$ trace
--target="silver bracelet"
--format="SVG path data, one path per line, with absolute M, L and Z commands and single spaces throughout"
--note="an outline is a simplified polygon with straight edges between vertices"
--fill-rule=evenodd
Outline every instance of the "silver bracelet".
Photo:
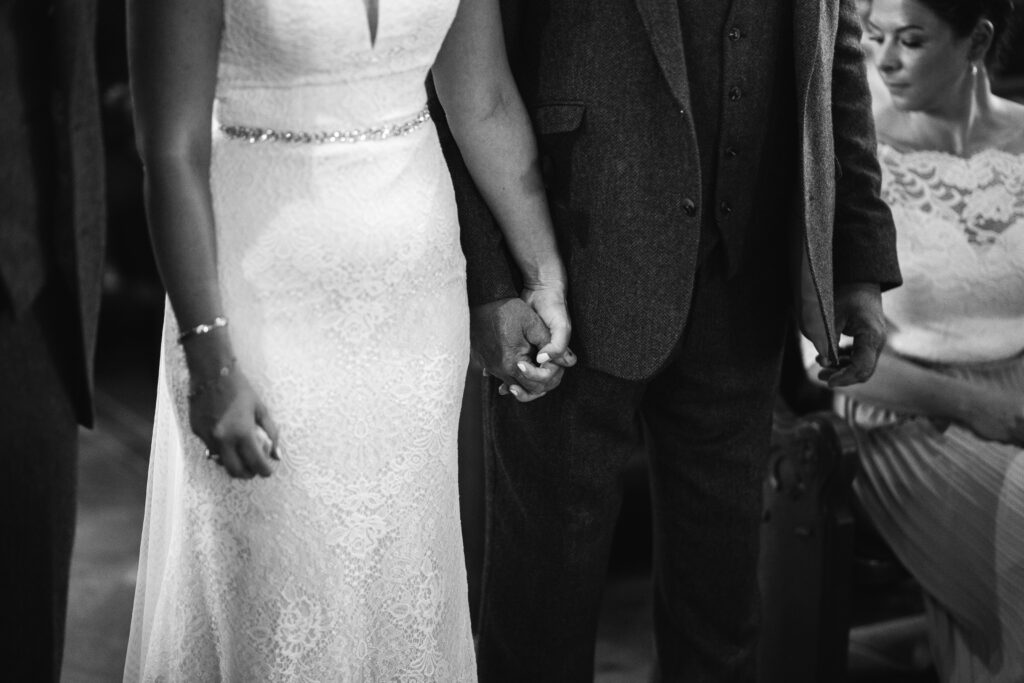
M 225 327 L 229 324 L 227 318 L 218 315 L 211 323 L 202 323 L 195 326 L 180 333 L 177 339 L 178 343 L 182 344 L 191 338 L 207 334 L 216 329 Z

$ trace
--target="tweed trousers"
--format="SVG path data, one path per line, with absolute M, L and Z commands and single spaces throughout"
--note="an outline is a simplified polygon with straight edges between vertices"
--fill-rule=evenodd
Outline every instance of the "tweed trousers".
M 68 353 L 56 347 L 60 340 L 75 339 L 74 309 L 55 293 L 52 284 L 23 315 L 15 319 L 9 311 L 0 309 L 0 373 L 5 389 L 0 395 L 0 553 L 0 590 L 5 598 L 0 613 L 0 660 L 4 680 L 54 682 L 60 679 L 70 562 L 75 525 L 78 428 L 74 405 L 67 388 Z
M 522 404 L 497 394 L 494 380 L 484 404 L 487 436 L 487 534 L 479 635 L 479 676 L 484 683 L 522 681 L 581 682 L 593 680 L 594 644 L 610 546 L 622 496 L 621 472 L 639 447 L 645 448 L 649 466 L 654 528 L 654 616 L 658 680 L 698 682 L 752 681 L 760 609 L 756 575 L 762 482 L 767 461 L 772 414 L 789 311 L 785 258 L 768 258 L 729 279 L 720 247 L 700 267 L 685 331 L 665 365 L 649 380 L 630 381 L 582 366 L 568 370 L 560 387 L 538 401 Z

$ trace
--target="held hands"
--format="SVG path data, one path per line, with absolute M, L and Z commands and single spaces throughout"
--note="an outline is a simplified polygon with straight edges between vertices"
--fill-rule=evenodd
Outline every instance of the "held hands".
M 813 337 L 819 353 L 818 362 L 824 366 L 817 377 L 833 388 L 862 383 L 869 379 L 874 372 L 878 359 L 886 340 L 886 326 L 883 313 L 879 286 L 874 283 L 852 283 L 837 286 L 835 300 L 836 331 L 853 338 L 853 345 L 848 349 L 840 349 L 840 357 L 837 364 L 826 365 L 827 357 L 817 338 Z
M 566 369 L 576 364 L 576 356 L 568 347 L 571 330 L 563 287 L 538 287 L 525 288 L 521 298 L 509 298 L 474 307 L 471 313 L 471 332 L 474 351 L 486 372 L 503 381 L 498 393 L 510 393 L 521 402 L 528 402 L 541 397 L 558 386 Z
M 192 430 L 207 446 L 208 456 L 222 466 L 234 478 L 249 479 L 256 475 L 269 478 L 273 470 L 272 462 L 279 459 L 276 448 L 278 431 L 266 408 L 242 372 L 236 367 L 233 358 L 225 362 L 212 359 L 229 357 L 198 346 L 208 347 L 207 340 L 196 340 L 187 349 L 190 373 L 189 416 Z

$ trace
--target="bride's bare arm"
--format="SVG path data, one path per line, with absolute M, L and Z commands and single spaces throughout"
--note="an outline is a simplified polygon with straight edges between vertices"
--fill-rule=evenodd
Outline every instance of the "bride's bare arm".
M 180 329 L 187 330 L 213 321 L 224 313 L 217 279 L 215 239 L 210 185 L 211 123 L 224 9 L 220 0 L 128 0 L 128 48 L 138 147 L 144 164 L 147 214 L 156 261 Z M 233 368 L 233 354 L 227 328 L 219 328 L 183 343 L 192 383 L 191 418 L 193 428 L 232 476 L 270 475 L 267 450 L 261 445 L 257 424 L 262 426 L 276 444 L 276 429 L 239 368 Z
M 212 113 L 222 21 L 222 3 L 215 0 L 129 0 L 128 5 L 128 48 L 138 147 L 145 167 L 145 192 L 152 243 L 160 272 L 178 321 L 183 330 L 209 321 L 223 313 L 216 277 L 214 231 L 209 179 Z
M 436 88 L 452 131 L 474 180 L 498 221 L 527 282 L 564 282 L 564 272 L 557 251 L 539 168 L 537 150 L 531 125 L 507 62 L 498 0 L 463 0 L 433 68 Z
M 475 183 L 499 224 L 523 277 L 528 297 L 553 295 L 564 309 L 566 274 L 558 253 L 539 166 L 536 144 L 529 118 L 508 65 L 498 0 L 463 0 L 433 68 L 434 83 L 455 140 Z M 559 338 L 558 348 L 568 342 L 568 320 L 563 328 L 551 330 L 553 340 Z M 533 303 L 543 318 L 544 306 Z

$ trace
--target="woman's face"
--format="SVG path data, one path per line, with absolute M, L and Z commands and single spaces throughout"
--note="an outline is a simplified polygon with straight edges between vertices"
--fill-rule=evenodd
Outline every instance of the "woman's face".
M 941 111 L 960 99 L 964 89 L 970 87 L 971 64 L 969 57 L 971 50 L 971 37 L 957 37 L 951 26 L 917 0 L 873 0 L 866 27 L 874 62 L 891 96 L 893 106 L 904 111 Z

